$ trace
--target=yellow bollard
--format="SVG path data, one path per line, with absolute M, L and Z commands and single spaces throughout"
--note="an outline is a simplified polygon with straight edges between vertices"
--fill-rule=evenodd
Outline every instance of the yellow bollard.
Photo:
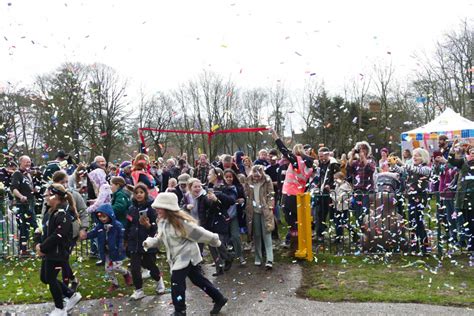
M 313 261 L 312 244 L 312 236 L 311 225 L 312 221 L 310 200 L 311 202 L 311 196 L 309 192 L 301 194 L 297 194 L 297 212 L 298 234 L 298 248 L 295 253 L 295 257 L 301 259 L 305 259 L 309 261 Z

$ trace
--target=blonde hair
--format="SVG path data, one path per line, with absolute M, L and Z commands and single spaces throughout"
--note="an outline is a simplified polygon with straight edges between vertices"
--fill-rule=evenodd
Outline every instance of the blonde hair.
M 248 177 L 253 181 L 253 175 L 255 174 L 259 174 L 261 177 L 261 179 L 265 179 L 265 174 L 264 169 L 262 165 L 256 165 L 252 167 Z
M 201 181 L 199 179 L 195 178 L 190 178 L 187 182 L 187 186 L 189 191 L 191 191 L 191 187 L 192 187 L 194 183 L 198 182 L 201 186 L 202 185 Z
M 192 216 L 185 212 L 181 210 L 179 211 L 172 211 L 164 209 L 165 210 L 167 215 L 166 218 L 173 227 L 174 229 L 180 233 L 181 237 L 184 237 L 186 234 L 183 223 L 185 221 L 190 223 L 197 224 L 197 222 Z
M 292 153 L 293 151 L 293 154 L 297 156 L 301 156 L 305 153 L 304 148 L 305 147 L 301 144 L 296 144 L 293 148 Z
M 422 148 L 417 148 L 413 150 L 413 157 L 415 154 L 419 154 L 422 159 L 422 163 L 428 164 L 430 161 L 430 156 L 428 151 Z

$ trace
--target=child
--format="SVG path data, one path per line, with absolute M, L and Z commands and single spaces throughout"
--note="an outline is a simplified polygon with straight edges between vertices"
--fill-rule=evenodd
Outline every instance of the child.
M 69 247 L 72 237 L 72 225 L 70 217 L 67 215 L 66 210 L 70 205 L 74 205 L 73 197 L 62 185 L 54 183 L 46 190 L 45 197 L 46 203 L 49 208 L 45 216 L 47 219 L 45 223 L 44 237 L 41 243 L 36 246 L 37 255 L 43 258 L 41 266 L 41 281 L 48 286 L 54 300 L 55 308 L 50 315 L 66 315 L 79 301 L 82 297 L 79 292 L 74 292 L 57 279 L 58 274 L 69 259 Z M 67 303 L 64 307 L 63 294 L 67 299 Z
M 126 227 L 127 221 L 126 216 L 129 208 L 131 204 L 130 197 L 127 193 L 125 188 L 126 184 L 125 179 L 119 176 L 115 177 L 111 177 L 111 182 L 112 200 L 111 202 L 115 215 L 118 221 L 121 222 L 124 227 Z
M 105 269 L 107 277 L 111 280 L 111 285 L 107 291 L 112 292 L 119 288 L 117 277 L 113 274 L 118 273 L 124 276 L 125 283 L 130 286 L 132 285 L 132 279 L 129 273 L 122 265 L 122 261 L 125 257 L 123 245 L 123 226 L 116 218 L 111 204 L 107 203 L 98 207 L 94 214 L 98 218 L 98 223 L 88 234 L 81 230 L 81 238 L 82 240 L 86 239 L 97 238 L 98 242 L 98 248 L 101 260 L 105 262 Z
M 177 184 L 178 184 L 176 179 L 174 178 L 170 178 L 168 181 L 168 186 L 166 190 L 166 192 L 172 192 L 176 191 Z
M 334 173 L 335 189 L 330 195 L 332 200 L 335 208 L 334 221 L 336 228 L 336 243 L 338 250 L 338 255 L 342 254 L 340 247 L 343 240 L 343 229 L 346 225 L 351 231 L 351 227 L 347 225 L 349 225 L 349 208 L 350 202 L 352 195 L 352 188 L 350 184 L 346 181 L 343 173 L 341 172 Z
M 158 241 L 162 240 L 166 248 L 167 255 L 167 259 L 170 265 L 172 289 L 171 295 L 175 311 L 174 315 L 186 315 L 186 307 L 185 296 L 186 284 L 185 280 L 187 276 L 197 286 L 213 299 L 214 306 L 210 313 L 212 315 L 217 315 L 228 300 L 222 294 L 208 279 L 204 277 L 199 264 L 202 260 L 201 254 L 197 243 L 200 242 L 209 244 L 214 247 L 219 247 L 221 243 L 218 235 L 212 233 L 197 225 L 196 221 L 188 214 L 180 209 L 176 195 L 171 193 L 164 192 L 158 195 L 151 206 L 157 211 L 159 219 L 158 226 L 158 232 L 155 238 L 149 237 L 144 241 L 143 246 L 146 251 L 151 248 L 157 247 Z
M 130 257 L 131 271 L 135 290 L 131 297 L 132 301 L 142 299 L 145 295 L 142 288 L 143 282 L 141 271 L 141 266 L 149 270 L 152 278 L 157 281 L 156 290 L 157 294 L 165 294 L 165 288 L 159 269 L 156 264 L 156 249 L 151 249 L 147 252 L 145 252 L 142 245 L 147 237 L 155 236 L 157 230 L 156 219 L 156 212 L 152 209 L 151 205 L 153 201 L 149 199 L 148 192 L 146 185 L 140 183 L 135 186 L 133 193 L 133 199 L 127 217 L 127 222 L 125 232 L 125 239 L 127 255 Z

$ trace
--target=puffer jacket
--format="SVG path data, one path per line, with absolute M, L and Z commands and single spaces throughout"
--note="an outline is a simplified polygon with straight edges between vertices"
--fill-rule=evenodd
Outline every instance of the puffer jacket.
M 111 204 L 103 204 L 93 213 L 96 218 L 96 225 L 87 235 L 87 239 L 98 238 L 98 248 L 100 257 L 104 262 L 107 253 L 111 261 L 120 261 L 125 258 L 125 254 L 123 244 L 124 230 L 123 226 L 116 218 L 113 210 Z M 108 223 L 104 224 L 96 217 L 99 212 L 105 213 L 110 219 Z

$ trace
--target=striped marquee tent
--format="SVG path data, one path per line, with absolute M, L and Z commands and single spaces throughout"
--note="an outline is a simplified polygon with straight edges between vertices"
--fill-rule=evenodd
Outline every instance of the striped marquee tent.
M 448 140 L 459 139 L 461 143 L 469 143 L 474 146 L 474 122 L 471 121 L 463 117 L 449 108 L 448 108 L 432 121 L 423 126 L 410 131 L 405 132 L 401 134 L 401 142 L 402 150 L 407 149 L 411 150 L 418 147 L 425 148 L 431 153 L 438 149 L 438 139 L 439 135 L 447 135 Z

